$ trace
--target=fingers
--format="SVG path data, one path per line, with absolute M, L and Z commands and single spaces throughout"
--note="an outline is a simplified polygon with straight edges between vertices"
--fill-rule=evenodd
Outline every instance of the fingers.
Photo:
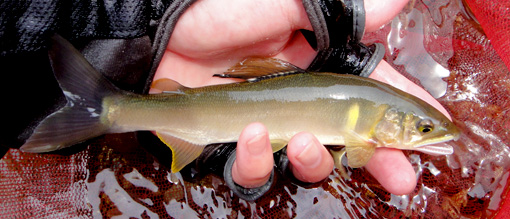
M 272 152 L 266 128 L 260 123 L 252 123 L 245 128 L 240 137 L 237 147 L 236 155 L 237 157 L 232 168 L 232 175 L 234 182 L 246 188 L 254 188 L 265 184 L 268 180 L 273 167 L 273 159 Z M 306 182 L 317 182 L 326 178 L 332 171 L 334 164 L 333 160 L 331 156 L 324 146 L 318 142 L 317 138 L 311 134 L 303 132 L 298 134 L 291 139 L 287 148 L 287 155 L 291 164 L 291 171 L 297 179 Z
M 266 128 L 261 123 L 254 123 L 247 126 L 243 131 L 239 140 L 236 154 L 237 158 L 232 168 L 232 175 L 234 182 L 246 188 L 256 188 L 266 183 L 269 177 L 273 167 L 273 159 L 272 152 Z M 294 136 L 290 141 L 287 147 L 287 155 L 291 164 L 291 171 L 297 179 L 306 182 L 317 182 L 322 180 L 329 176 L 334 166 L 333 160 L 326 148 L 319 143 L 316 137 L 309 133 L 303 132 Z M 400 195 L 407 194 L 413 191 L 416 186 L 416 178 L 414 170 L 404 154 L 400 150 L 384 148 L 379 148 L 369 162 L 365 167 L 387 191 L 393 194 Z
M 287 155 L 291 164 L 291 171 L 297 179 L 306 182 L 317 182 L 322 180 L 329 176 L 334 167 L 334 163 L 330 154 L 323 145 L 319 143 L 315 136 L 309 133 L 303 132 L 293 137 L 287 147 Z M 408 194 L 413 191 L 417 183 L 414 169 L 401 150 L 385 148 L 378 149 L 365 167 L 387 191 L 393 194 L 398 195 Z
M 255 188 L 265 184 L 269 178 L 273 167 L 273 155 L 267 131 L 265 127 L 260 123 L 252 123 L 245 128 L 242 132 L 237 145 L 236 158 L 232 168 L 232 177 L 234 182 L 246 188 Z
M 334 164 L 333 160 L 330 154 L 322 144 L 318 141 L 316 137 L 309 133 L 301 132 L 294 136 L 290 141 L 287 147 L 287 156 L 291 164 L 291 170 L 296 178 L 301 181 L 311 183 L 320 181 L 326 178 L 332 172 Z
M 373 156 L 365 167 L 387 191 L 396 195 L 402 195 L 411 193 L 413 191 L 417 184 L 415 172 L 412 166 L 402 151 L 396 149 L 384 148 L 379 148 Z

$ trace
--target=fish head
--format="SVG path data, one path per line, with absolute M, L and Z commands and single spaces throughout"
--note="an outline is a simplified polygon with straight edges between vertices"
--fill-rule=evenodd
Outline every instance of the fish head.
M 453 147 L 444 142 L 458 139 L 460 135 L 459 129 L 445 116 L 442 113 L 433 111 L 431 112 L 423 111 L 418 113 L 401 111 L 394 109 L 389 109 L 375 128 L 375 135 L 381 147 L 388 147 L 406 150 L 414 150 L 433 155 L 447 155 L 453 153 Z

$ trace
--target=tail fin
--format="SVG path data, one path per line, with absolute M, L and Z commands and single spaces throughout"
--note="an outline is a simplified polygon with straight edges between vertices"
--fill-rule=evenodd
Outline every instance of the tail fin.
M 119 89 L 112 84 L 91 66 L 79 52 L 67 41 L 59 35 L 55 35 L 52 39 L 52 46 L 48 52 L 50 61 L 56 78 L 67 100 L 66 106 L 46 117 L 35 129 L 31 136 L 20 149 L 27 152 L 35 152 L 39 153 L 52 151 L 68 147 L 94 137 L 104 134 L 108 131 L 109 125 L 103 111 L 103 98 L 121 92 Z

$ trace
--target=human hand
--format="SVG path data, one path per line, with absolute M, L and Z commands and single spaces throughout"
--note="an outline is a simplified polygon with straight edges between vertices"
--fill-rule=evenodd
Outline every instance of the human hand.
M 302 68 L 306 68 L 314 58 L 316 53 L 298 30 L 303 29 L 311 30 L 311 26 L 301 2 L 296 0 L 232 1 L 224 0 L 204 0 L 194 3 L 180 18 L 170 40 L 154 79 L 170 78 L 186 86 L 193 87 L 237 81 L 236 79 L 212 77 L 213 74 L 221 73 L 245 57 L 256 56 L 274 57 L 288 61 Z M 237 148 L 237 158 L 232 169 L 233 178 L 236 183 L 248 188 L 260 186 L 266 182 L 273 167 L 273 159 L 266 129 L 261 123 L 255 123 L 246 127 L 240 137 Z M 327 151 L 311 133 L 299 133 L 288 143 L 287 154 L 291 163 L 290 167 L 296 178 L 305 182 L 317 182 L 327 177 L 333 169 L 333 160 Z M 389 192 L 395 194 L 405 194 L 411 192 L 416 186 L 415 172 L 406 157 L 400 150 L 388 149 L 377 149 L 376 153 L 365 167 L 381 184 Z M 365 2 L 366 14 L 366 31 L 373 31 L 393 18 L 407 2 L 407 0 L 379 1 L 367 1 Z M 433 102 L 433 106 L 440 107 L 440 105 L 424 91 L 402 76 L 383 61 L 379 65 L 371 76 L 378 80 L 384 81 Z

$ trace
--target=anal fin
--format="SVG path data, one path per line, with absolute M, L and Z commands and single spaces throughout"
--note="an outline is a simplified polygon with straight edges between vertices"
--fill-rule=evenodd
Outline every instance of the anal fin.
M 170 134 L 165 133 L 157 132 L 157 135 L 161 141 L 167 145 L 171 149 L 172 153 L 172 159 L 171 170 L 173 173 L 178 172 L 188 164 L 195 160 L 195 159 L 199 157 L 203 150 L 206 145 L 201 145 L 192 143 L 182 139 L 176 137 Z

